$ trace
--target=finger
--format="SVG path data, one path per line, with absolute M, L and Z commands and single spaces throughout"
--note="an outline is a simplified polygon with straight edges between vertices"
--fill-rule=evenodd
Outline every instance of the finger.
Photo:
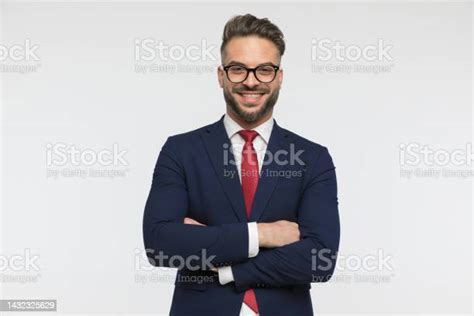
M 191 218 L 187 217 L 185 217 L 184 222 L 186 224 L 196 225 L 205 226 L 205 225 Z
M 196 224 L 196 221 L 191 218 L 187 217 L 184 218 L 184 223 L 187 224 Z

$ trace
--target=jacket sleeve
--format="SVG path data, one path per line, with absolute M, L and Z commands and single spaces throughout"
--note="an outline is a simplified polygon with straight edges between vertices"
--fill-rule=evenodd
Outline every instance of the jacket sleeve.
M 214 266 L 228 265 L 246 260 L 248 256 L 248 229 L 246 223 L 235 223 L 218 226 L 203 226 L 183 224 L 188 208 L 188 196 L 185 171 L 178 154 L 178 145 L 174 137 L 168 138 L 161 151 L 157 160 L 153 175 L 151 189 L 146 204 L 143 219 L 143 234 L 145 249 L 150 263 L 155 266 L 180 267 L 187 261 L 193 264 L 193 268 L 197 270 L 196 266 L 199 262 L 199 270 L 206 270 Z
M 232 270 L 236 287 L 241 290 L 256 287 L 278 287 L 308 284 L 312 282 L 324 282 L 330 279 L 334 271 L 339 244 L 340 228 L 338 211 L 337 188 L 335 169 L 331 157 L 326 148 L 323 148 L 313 164 L 300 201 L 298 212 L 298 222 L 301 234 L 299 241 L 280 247 L 261 251 L 257 256 L 246 261 L 232 266 Z

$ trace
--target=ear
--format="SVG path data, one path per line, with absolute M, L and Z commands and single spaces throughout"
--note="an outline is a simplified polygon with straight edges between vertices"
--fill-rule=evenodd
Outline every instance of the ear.
M 224 86 L 224 79 L 225 73 L 223 69 L 222 70 L 222 66 L 218 66 L 217 71 L 217 75 L 219 84 L 222 89 Z
M 279 69 L 277 76 L 278 81 L 280 86 L 282 85 L 283 79 L 283 69 Z

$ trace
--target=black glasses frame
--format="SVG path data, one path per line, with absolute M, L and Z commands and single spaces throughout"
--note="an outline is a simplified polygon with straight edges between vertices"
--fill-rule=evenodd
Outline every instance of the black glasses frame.
M 254 68 L 248 68 L 244 66 L 240 65 L 232 64 L 233 65 L 228 65 L 226 66 L 222 65 L 223 69 L 224 70 L 229 81 L 233 83 L 240 83 L 245 81 L 248 77 L 250 72 L 252 72 L 254 76 L 259 82 L 264 83 L 271 83 L 275 79 L 277 74 L 280 67 L 275 65 L 261 65 Z M 234 67 L 235 66 L 241 67 L 247 71 L 246 75 L 243 80 L 236 82 L 231 80 L 229 76 L 228 70 L 232 67 Z M 258 77 L 256 71 L 258 69 L 262 67 L 271 67 L 275 70 L 274 77 L 269 81 L 261 81 Z

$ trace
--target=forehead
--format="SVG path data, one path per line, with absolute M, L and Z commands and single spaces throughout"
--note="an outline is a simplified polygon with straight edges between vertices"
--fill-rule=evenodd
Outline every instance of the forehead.
M 251 68 L 261 64 L 270 62 L 274 64 L 279 64 L 279 52 L 277 46 L 269 40 L 255 36 L 247 36 L 245 37 L 234 37 L 228 42 L 225 48 L 225 57 L 223 61 L 225 64 L 231 61 L 236 61 L 244 64 Z

